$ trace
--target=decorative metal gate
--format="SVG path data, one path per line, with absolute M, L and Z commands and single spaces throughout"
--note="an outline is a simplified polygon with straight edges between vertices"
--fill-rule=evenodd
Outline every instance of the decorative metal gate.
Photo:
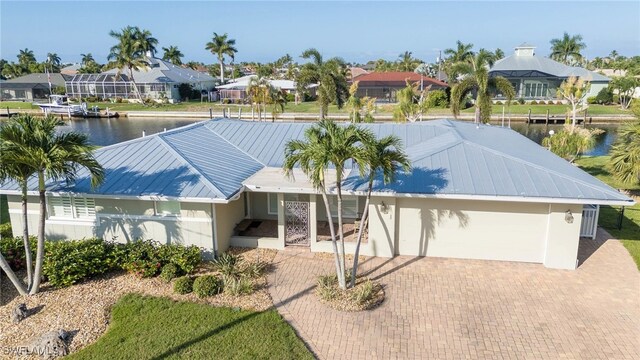
M 300 201 L 285 201 L 285 221 L 286 225 L 285 234 L 285 245 L 296 245 L 309 246 L 309 203 Z

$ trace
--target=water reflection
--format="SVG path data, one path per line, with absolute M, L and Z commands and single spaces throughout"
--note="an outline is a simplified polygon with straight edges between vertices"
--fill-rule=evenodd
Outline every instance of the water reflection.
M 140 137 L 143 131 L 148 135 L 195 123 L 203 119 L 148 118 L 119 118 L 117 119 L 79 119 L 70 121 L 67 126 L 62 127 L 62 131 L 73 130 L 88 134 L 91 142 L 97 145 L 104 146 Z M 539 124 L 529 125 L 521 123 L 511 124 L 511 128 L 539 144 L 551 129 L 558 132 L 562 129 L 562 125 L 549 125 Z M 597 137 L 595 148 L 585 155 L 607 155 L 609 149 L 617 136 L 617 125 L 592 125 L 588 127 L 596 127 L 606 131 Z

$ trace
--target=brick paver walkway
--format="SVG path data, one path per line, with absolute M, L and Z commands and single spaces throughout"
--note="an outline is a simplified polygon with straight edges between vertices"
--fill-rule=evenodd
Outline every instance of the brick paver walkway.
M 640 274 L 628 253 L 617 240 L 608 240 L 605 232 L 599 230 L 598 240 L 582 240 L 580 251 L 581 266 L 575 271 L 553 270 L 537 264 L 430 258 L 397 257 L 393 259 L 370 258 L 362 266 L 384 285 L 387 296 L 385 302 L 375 310 L 357 313 L 345 313 L 330 309 L 319 302 L 313 293 L 316 275 L 334 271 L 332 260 L 301 251 L 282 250 L 275 258 L 275 269 L 269 276 L 270 292 L 277 310 L 290 322 L 320 359 L 574 359 L 640 359 Z

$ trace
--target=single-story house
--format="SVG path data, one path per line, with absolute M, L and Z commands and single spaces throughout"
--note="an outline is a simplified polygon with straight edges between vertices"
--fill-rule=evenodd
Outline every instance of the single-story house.
M 264 122 L 218 119 L 207 121 L 101 148 L 96 151 L 97 159 L 106 169 L 106 179 L 98 189 L 91 189 L 88 175 L 82 172 L 74 183 L 47 181 L 47 237 L 75 239 L 96 236 L 107 240 L 128 241 L 144 237 L 167 243 L 195 244 L 214 254 L 233 246 L 283 249 L 288 246 L 307 246 L 314 252 L 332 252 L 327 221 L 336 221 L 335 184 L 328 184 L 331 219 L 327 218 L 322 198 L 299 169 L 294 169 L 292 177 L 286 177 L 282 170 L 285 144 L 291 139 L 301 139 L 311 123 Z M 379 179 L 375 182 L 369 210 L 370 215 L 361 254 L 369 256 L 392 257 L 396 255 L 428 256 L 541 263 L 550 268 L 575 269 L 580 235 L 591 235 L 597 222 L 597 205 L 634 205 L 633 200 L 510 129 L 443 119 L 409 124 L 384 123 L 358 125 L 368 127 L 379 137 L 394 134 L 401 138 L 413 167 L 411 172 L 398 174 L 395 182 L 386 185 Z M 344 210 L 347 252 L 354 253 L 354 239 L 365 205 L 366 182 L 359 177 L 357 169 L 348 168 L 344 185 Z M 8 195 L 9 209 L 14 235 L 19 236 L 22 230 L 19 189 L 16 183 L 8 182 L 0 185 L 0 192 Z M 35 230 L 38 216 L 37 180 L 29 181 L 28 225 Z M 328 170 L 327 178 L 333 178 L 333 170 Z
M 248 75 L 236 79 L 229 83 L 217 86 L 216 89 L 219 94 L 219 99 L 223 100 L 227 99 L 232 100 L 245 100 L 248 96 L 246 91 L 252 78 L 256 78 L 256 75 Z M 273 87 L 281 90 L 288 94 L 296 94 L 297 90 L 295 81 L 282 79 L 268 79 L 269 84 Z M 313 84 L 306 87 L 313 94 L 317 85 Z
M 502 76 L 508 79 L 516 90 L 516 98 L 522 98 L 526 100 L 544 100 L 557 99 L 556 92 L 561 83 L 572 76 L 588 80 L 591 85 L 588 97 L 596 96 L 600 90 L 608 86 L 610 78 L 599 73 L 582 68 L 565 65 L 549 58 L 535 55 L 535 47 L 528 44 L 523 44 L 515 48 L 514 54 L 497 61 L 490 70 L 490 76 Z M 503 98 L 499 95 L 497 99 Z
M 78 74 L 78 72 L 82 67 L 82 65 L 80 64 L 71 64 L 69 65 L 64 67 L 59 71 L 63 74 L 68 75 L 74 75 Z
M 167 61 L 158 58 L 148 57 L 149 66 L 132 72 L 137 88 L 143 98 L 158 99 L 166 98 L 170 102 L 180 101 L 179 86 L 185 83 L 189 84 L 195 89 L 207 92 L 215 87 L 216 79 L 210 75 L 185 67 L 177 66 Z M 130 78 L 128 69 L 112 69 L 99 74 L 77 74 L 65 82 L 66 94 L 71 98 L 84 97 L 96 97 L 106 99 L 122 98 L 127 99 L 138 99 L 135 90 Z
M 446 89 L 448 84 L 438 80 L 412 72 L 373 72 L 354 77 L 353 82 L 358 82 L 358 90 L 357 95 L 361 97 L 367 96 L 390 102 L 396 102 L 396 92 L 406 87 L 406 82 L 408 81 L 424 88 L 431 86 L 431 90 Z
M 0 85 L 0 95 L 2 100 L 23 101 L 30 101 L 47 99 L 50 94 L 50 82 L 51 84 L 51 91 L 57 87 L 64 87 L 67 76 L 59 73 L 33 73 L 4 81 Z

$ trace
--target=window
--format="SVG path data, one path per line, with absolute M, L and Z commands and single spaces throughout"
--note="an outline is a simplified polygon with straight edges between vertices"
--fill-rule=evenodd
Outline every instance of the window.
M 277 215 L 278 213 L 278 198 L 277 194 L 267 193 L 268 199 L 268 214 L 273 215 Z
M 344 218 L 358 218 L 358 197 L 354 196 L 342 196 L 342 214 Z M 337 196 L 330 196 L 328 200 L 329 200 L 330 209 L 332 216 L 337 218 Z
M 165 91 L 165 85 L 163 84 L 151 84 L 150 86 L 150 90 L 153 91 L 159 92 L 160 91 Z
M 155 211 L 157 216 L 179 216 L 181 211 L 180 202 L 178 201 L 155 201 Z
M 49 217 L 71 218 L 90 219 L 95 218 L 96 214 L 95 209 L 95 203 L 94 199 L 81 197 L 60 196 L 58 197 L 48 197 L 49 211 Z

